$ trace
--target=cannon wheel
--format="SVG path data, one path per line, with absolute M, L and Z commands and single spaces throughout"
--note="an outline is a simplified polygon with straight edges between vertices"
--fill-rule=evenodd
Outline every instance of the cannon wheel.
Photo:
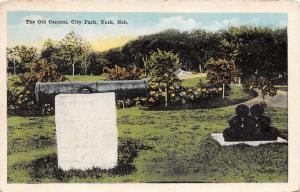
M 82 94 L 87 94 L 92 93 L 92 90 L 88 87 L 84 87 L 80 88 L 79 92 Z

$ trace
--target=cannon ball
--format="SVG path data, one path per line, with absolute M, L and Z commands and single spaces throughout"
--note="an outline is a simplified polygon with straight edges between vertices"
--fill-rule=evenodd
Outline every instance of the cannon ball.
M 251 116 L 246 116 L 243 120 L 243 124 L 245 128 L 253 129 L 256 127 L 257 119 L 256 121 L 255 117 Z
M 236 116 L 232 116 L 228 121 L 229 124 L 231 128 L 240 128 L 242 124 L 242 119 L 240 117 Z
M 263 115 L 264 111 L 264 109 L 262 105 L 258 104 L 254 104 L 252 107 L 251 105 L 250 112 L 254 117 L 258 117 Z
M 271 120 L 270 117 L 266 116 L 262 115 L 264 116 L 260 116 L 257 121 L 258 125 L 258 127 L 262 129 L 263 130 L 268 130 L 271 124 Z
M 241 104 L 236 107 L 236 112 L 237 116 L 241 117 L 242 118 L 246 117 L 249 113 L 249 109 L 247 105 L 243 104 Z

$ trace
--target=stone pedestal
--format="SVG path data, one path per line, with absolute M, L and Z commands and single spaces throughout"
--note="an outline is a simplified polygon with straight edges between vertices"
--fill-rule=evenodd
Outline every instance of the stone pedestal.
M 276 140 L 260 141 L 226 141 L 224 138 L 222 133 L 211 133 L 212 138 L 218 142 L 221 146 L 227 146 L 238 145 L 243 144 L 251 146 L 257 146 L 265 144 L 273 143 L 277 143 L 286 144 L 288 143 L 288 141 L 278 136 Z
M 55 97 L 55 116 L 56 130 L 57 144 L 58 166 L 64 170 L 77 169 L 85 170 L 96 167 L 103 169 L 110 169 L 117 165 L 117 158 L 118 154 L 117 143 L 117 133 L 116 112 L 115 93 L 111 92 L 107 93 L 85 94 L 62 94 Z

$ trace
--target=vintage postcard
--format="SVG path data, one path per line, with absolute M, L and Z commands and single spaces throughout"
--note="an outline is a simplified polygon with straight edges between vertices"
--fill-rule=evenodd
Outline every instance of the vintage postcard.
M 71 1 L 7 1 L 0 4 L 1 24 L 1 140 L 1 180 L 0 191 L 149 191 L 295 191 L 300 190 L 299 139 L 299 83 L 300 67 L 298 62 L 300 25 L 300 4 L 294 1 Z

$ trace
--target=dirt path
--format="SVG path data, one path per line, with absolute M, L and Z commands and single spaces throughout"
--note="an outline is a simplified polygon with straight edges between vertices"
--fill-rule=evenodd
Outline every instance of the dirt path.
M 277 95 L 273 97 L 267 96 L 266 95 L 265 101 L 267 105 L 267 106 L 274 107 L 287 107 L 288 96 L 286 91 L 278 90 L 277 93 Z M 244 104 L 249 105 L 250 105 L 262 102 L 263 101 L 262 98 L 261 94 L 259 93 L 260 94 L 256 97 L 248 101 L 244 102 Z
M 278 90 L 276 95 L 274 97 L 266 96 L 265 101 L 267 105 L 267 106 L 274 107 L 283 107 L 287 108 L 288 97 L 287 93 L 288 95 L 287 91 Z M 259 93 L 260 94 L 256 97 L 252 99 L 245 102 L 244 103 L 244 104 L 249 105 L 251 105 L 262 102 L 263 100 L 261 94 Z M 187 79 L 189 79 L 199 77 L 207 77 L 207 73 L 195 73 L 197 74 L 192 74 L 181 77 L 182 80 Z

